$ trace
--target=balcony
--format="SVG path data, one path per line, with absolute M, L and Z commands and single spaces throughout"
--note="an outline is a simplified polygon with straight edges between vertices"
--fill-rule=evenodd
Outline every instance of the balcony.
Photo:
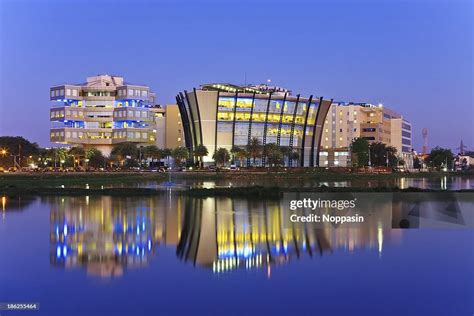
M 62 121 L 66 120 L 75 121 L 83 121 L 84 119 L 84 110 L 81 108 L 62 106 L 64 107 L 55 107 L 50 109 L 50 121 Z

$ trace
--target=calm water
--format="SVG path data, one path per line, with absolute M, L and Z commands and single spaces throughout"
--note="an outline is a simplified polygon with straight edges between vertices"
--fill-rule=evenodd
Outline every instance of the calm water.
M 0 302 L 40 302 L 40 312 L 22 312 L 17 314 L 25 315 L 284 315 L 472 315 L 474 291 L 473 252 L 474 230 L 455 222 L 447 224 L 446 228 L 393 229 L 380 223 L 400 220 L 389 205 L 381 207 L 364 223 L 352 228 L 314 227 L 308 224 L 290 224 L 279 201 L 261 201 L 225 198 L 194 199 L 180 196 L 173 192 L 155 197 L 140 198 L 94 197 L 1 198 L 2 218 L 0 225 Z M 2 316 L 14 313 L 0 312 Z
M 268 181 L 264 179 L 260 181 L 252 179 L 237 178 L 232 180 L 226 179 L 213 180 L 201 181 L 203 180 L 178 179 L 175 177 L 171 177 L 171 181 L 175 187 L 198 187 L 207 188 L 258 185 L 262 186 L 299 187 L 307 187 L 307 188 L 324 186 L 333 187 L 370 187 L 398 187 L 404 189 L 411 187 L 426 189 L 449 190 L 474 189 L 474 176 L 445 176 L 443 177 L 415 178 L 405 177 L 393 179 L 373 180 L 365 180 L 361 179 L 340 181 L 318 181 L 309 179 L 292 182 L 285 179 Z M 154 188 L 162 188 L 168 186 L 168 181 L 146 181 L 133 185 L 137 187 Z M 128 183 L 121 185 L 110 185 L 105 187 L 127 187 L 134 186 Z

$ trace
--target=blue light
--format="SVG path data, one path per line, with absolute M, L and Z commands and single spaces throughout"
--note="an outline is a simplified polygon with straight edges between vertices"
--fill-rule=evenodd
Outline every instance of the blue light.
M 136 247 L 136 255 L 139 256 L 139 247 Z
M 57 246 L 57 251 L 56 252 L 57 258 L 60 258 L 61 256 L 61 247 L 59 246 Z
M 60 227 L 56 226 L 56 236 L 59 237 L 59 228 Z
M 148 240 L 148 250 L 150 251 L 151 250 L 151 246 L 152 246 L 151 240 Z
M 67 247 L 68 246 L 63 246 L 63 256 L 66 257 L 68 252 Z
M 68 229 L 66 224 L 64 224 L 64 228 L 63 229 L 65 237 L 66 235 L 67 237 L 68 231 Z

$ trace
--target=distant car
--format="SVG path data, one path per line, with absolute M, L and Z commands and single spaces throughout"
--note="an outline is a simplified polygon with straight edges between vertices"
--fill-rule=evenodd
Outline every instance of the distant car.
M 184 172 L 187 170 L 185 166 L 183 166 L 182 168 L 181 166 L 181 171 Z
M 215 165 L 210 165 L 209 167 L 208 165 L 208 170 L 211 171 L 216 171 L 217 169 Z
M 233 171 L 237 171 L 238 169 L 236 165 L 235 164 L 231 164 L 229 170 Z

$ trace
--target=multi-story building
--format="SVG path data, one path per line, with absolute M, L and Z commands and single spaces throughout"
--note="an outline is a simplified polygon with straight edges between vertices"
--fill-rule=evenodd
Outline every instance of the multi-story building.
M 50 100 L 56 102 L 50 111 L 50 119 L 53 123 L 50 133 L 50 141 L 57 143 L 69 144 L 86 148 L 94 147 L 100 150 L 106 155 L 110 154 L 113 145 L 123 142 L 133 142 L 140 145 L 153 144 L 156 137 L 153 116 L 150 109 L 155 102 L 155 95 L 150 90 L 148 86 L 127 84 L 121 76 L 99 75 L 92 77 L 88 77 L 86 83 L 80 84 L 68 84 L 50 87 Z
M 332 102 L 321 97 L 312 97 L 306 98 L 299 95 L 294 96 L 289 90 L 278 87 L 272 87 L 267 85 L 247 86 L 240 86 L 228 84 L 206 84 L 197 89 L 182 92 L 177 95 L 177 100 L 182 120 L 186 147 L 192 152 L 195 147 L 202 144 L 208 148 L 209 155 L 204 158 L 204 163 L 212 161 L 212 156 L 216 149 L 221 147 L 231 150 L 233 146 L 246 147 L 254 137 L 259 139 L 262 145 L 273 143 L 299 153 L 298 166 L 319 166 L 319 148 L 325 119 Z M 257 163 L 265 166 L 265 155 Z
M 164 107 L 156 106 L 151 109 L 155 116 L 155 121 L 157 134 L 156 141 L 156 146 L 160 148 L 166 148 L 173 149 L 173 148 L 185 146 L 184 141 L 183 131 L 181 117 L 177 104 L 169 104 Z
M 355 103 L 333 102 L 325 121 L 321 144 L 321 155 L 322 165 L 331 166 L 346 166 L 350 164 L 350 159 L 349 148 L 352 142 L 356 138 L 363 138 L 371 142 L 381 142 L 396 148 L 399 155 L 410 167 L 411 151 L 411 124 L 399 114 L 382 105 L 376 105 L 365 103 Z

